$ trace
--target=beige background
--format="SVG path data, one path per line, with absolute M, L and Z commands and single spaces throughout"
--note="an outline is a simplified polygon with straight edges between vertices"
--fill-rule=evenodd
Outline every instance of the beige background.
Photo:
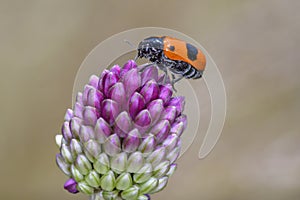
M 226 122 L 222 136 L 214 151 L 204 160 L 198 160 L 198 152 L 205 130 L 205 124 L 192 146 L 179 161 L 179 168 L 164 191 L 152 197 L 153 199 L 218 200 L 298 200 L 300 196 L 300 133 L 299 113 L 300 109 L 299 48 L 300 36 L 299 15 L 300 3 L 296 0 L 239 0 L 204 0 L 186 1 L 160 0 L 145 1 L 139 0 L 115 1 L 52 0 L 44 1 L 2 1 L 0 3 L 0 114 L 0 199 L 46 200 L 59 199 L 88 199 L 83 195 L 71 195 L 63 190 L 62 186 L 66 178 L 57 168 L 54 159 L 57 149 L 54 142 L 54 135 L 59 132 L 65 110 L 71 106 L 72 90 L 74 79 L 80 64 L 93 47 L 111 35 L 131 28 L 147 26 L 159 26 L 177 30 L 190 36 L 202 44 L 216 61 L 223 76 L 228 95 L 228 110 Z M 201 105 L 204 125 L 207 121 L 210 111 L 204 106 L 209 103 L 205 94 Z M 203 82 L 195 80 L 192 84 L 204 90 Z

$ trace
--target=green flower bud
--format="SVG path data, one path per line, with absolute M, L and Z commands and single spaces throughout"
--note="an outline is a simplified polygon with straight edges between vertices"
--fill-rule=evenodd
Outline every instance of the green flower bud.
M 161 163 L 154 168 L 154 176 L 157 178 L 159 178 L 163 176 L 169 171 L 170 167 L 170 163 L 169 161 L 165 161 Z
M 147 157 L 147 162 L 153 163 L 151 164 L 154 166 L 155 166 L 159 164 L 165 157 L 166 151 L 165 147 L 160 147 L 158 148 L 150 154 L 148 158 Z
M 163 177 L 159 179 L 158 180 L 158 185 L 155 189 L 148 193 L 150 194 L 159 192 L 165 188 L 168 182 L 168 177 L 164 176 L 166 177 Z
M 106 174 L 110 169 L 110 164 L 109 159 L 107 155 L 108 154 L 103 153 L 101 154 L 100 154 L 97 160 L 94 164 L 94 169 L 100 174 Z
M 84 144 L 85 150 L 84 148 L 85 152 L 85 153 L 90 161 L 93 162 L 95 161 L 98 156 L 99 156 L 101 152 L 101 148 L 100 144 L 96 141 L 92 139 L 91 139 Z
M 73 163 L 74 159 L 72 156 L 70 149 L 66 144 L 62 144 L 61 149 L 61 153 L 65 161 L 70 164 Z
M 150 192 L 158 186 L 158 180 L 156 178 L 152 177 L 147 181 L 145 182 L 140 185 L 140 191 L 142 194 L 146 194 Z
M 175 171 L 177 167 L 177 164 L 172 164 L 170 167 L 170 168 L 166 175 L 170 177 L 171 176 L 172 176 Z
M 121 173 L 123 174 L 119 175 L 116 181 L 116 188 L 119 190 L 125 190 L 131 187 L 132 185 L 132 178 L 130 174 L 131 173 Z
M 71 152 L 74 158 L 78 156 L 76 155 L 82 154 L 83 150 L 82 152 L 82 148 L 81 145 L 77 139 L 72 139 L 70 143 L 70 146 Z
M 91 186 L 95 188 L 99 187 L 100 185 L 100 178 L 99 174 L 95 171 L 91 171 L 85 178 L 85 181 Z
M 79 182 L 77 188 L 78 190 L 86 194 L 90 195 L 94 193 L 94 189 L 87 184 L 87 183 L 83 181 L 84 182 Z
M 116 155 L 117 156 L 112 157 L 111 162 L 111 167 L 114 172 L 118 173 L 122 173 L 124 170 L 125 172 L 127 160 L 127 153 L 125 152 L 123 152 Z
M 101 184 L 100 184 L 102 189 L 106 191 L 112 191 L 115 187 L 116 180 L 113 172 L 111 171 L 108 172 L 108 173 L 102 176 L 101 180 Z
M 152 175 L 152 165 L 150 163 L 146 163 L 137 173 L 135 173 L 133 177 L 135 182 L 138 183 L 142 183 L 148 180 Z
M 137 199 L 139 195 L 139 187 L 138 187 L 134 185 L 135 186 L 130 187 L 130 188 L 125 190 L 121 193 L 121 197 L 126 200 L 130 200 Z
M 89 200 L 105 200 L 103 196 L 103 191 L 101 191 L 96 193 L 95 193 L 90 196 Z
M 71 171 L 72 177 L 77 181 L 75 182 L 79 182 L 83 180 L 84 178 L 84 177 L 77 168 L 73 165 L 71 165 Z
M 81 174 L 86 175 L 87 175 L 92 168 L 91 164 L 87 158 L 85 157 L 87 156 L 85 156 L 81 154 L 80 156 L 79 154 L 75 162 L 76 169 L 77 168 L 80 172 Z
M 135 173 L 139 171 L 137 170 L 140 170 L 144 163 L 144 159 L 142 153 L 140 152 L 136 152 L 132 153 L 129 157 L 127 164 L 127 171 L 131 173 Z
M 105 200 L 117 200 L 118 195 L 118 191 L 114 190 L 115 191 L 103 191 L 103 196 Z

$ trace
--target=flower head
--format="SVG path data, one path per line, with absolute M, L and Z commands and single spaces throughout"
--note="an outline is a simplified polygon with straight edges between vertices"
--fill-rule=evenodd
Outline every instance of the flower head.
M 179 155 L 181 146 L 180 137 L 186 127 L 187 119 L 183 113 L 184 105 L 184 97 L 173 96 L 172 88 L 167 78 L 159 74 L 156 66 L 150 66 L 142 71 L 133 60 L 129 60 L 122 68 L 116 65 L 109 70 L 105 70 L 100 77 L 93 75 L 82 92 L 77 94 L 76 102 L 73 108 L 67 110 L 62 128 L 62 134 L 55 137 L 61 152 L 56 156 L 57 165 L 69 178 L 63 187 L 71 193 L 81 192 L 90 195 L 90 200 L 100 200 L 123 199 L 127 200 L 142 199 L 150 199 L 149 194 L 161 191 L 167 184 L 169 178 L 176 169 L 176 161 Z

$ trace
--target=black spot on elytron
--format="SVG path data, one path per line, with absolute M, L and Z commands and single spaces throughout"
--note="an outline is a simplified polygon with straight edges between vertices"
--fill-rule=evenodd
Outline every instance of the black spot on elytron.
M 193 61 L 197 59 L 197 56 L 198 52 L 197 48 L 192 45 L 188 43 L 186 43 L 187 53 L 188 58 Z
M 175 47 L 173 45 L 169 47 L 169 50 L 174 52 L 175 51 Z

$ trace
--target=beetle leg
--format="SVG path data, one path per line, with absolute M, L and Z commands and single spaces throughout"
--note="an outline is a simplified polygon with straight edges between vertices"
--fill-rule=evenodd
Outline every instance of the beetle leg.
M 164 81 L 163 83 L 165 84 L 167 82 L 168 76 L 168 70 L 167 69 L 164 65 L 158 64 L 157 65 L 161 71 L 162 70 L 165 74 Z
M 145 63 L 147 64 L 140 65 L 140 67 L 139 72 L 143 72 L 146 68 L 154 64 L 152 63 Z
M 175 83 L 179 81 L 184 77 L 182 76 L 181 76 L 177 78 L 176 79 L 174 74 L 172 74 L 172 79 L 171 84 L 174 91 L 177 92 L 177 90 L 175 88 Z

